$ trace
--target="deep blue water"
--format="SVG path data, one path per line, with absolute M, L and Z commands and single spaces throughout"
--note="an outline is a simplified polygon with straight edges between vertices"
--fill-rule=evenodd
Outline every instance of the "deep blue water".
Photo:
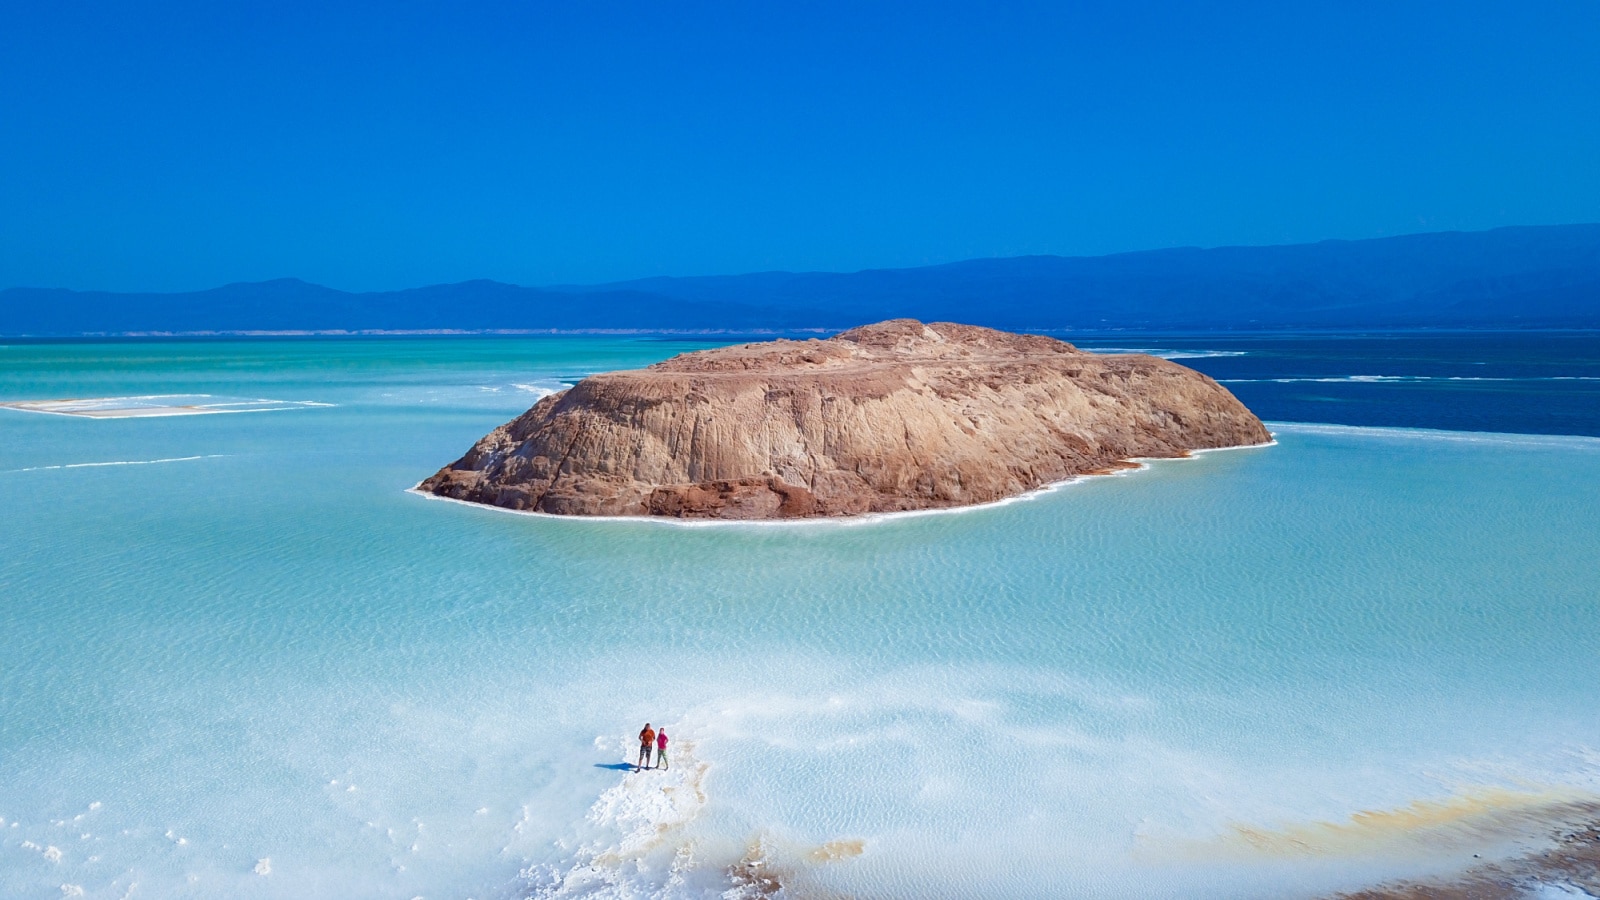
M 1226 335 L 1130 335 L 1067 337 L 1087 349 L 1108 347 L 1157 350 L 1222 382 L 1264 420 L 1539 434 L 1600 435 L 1600 333 L 1588 332 L 1250 336 Z

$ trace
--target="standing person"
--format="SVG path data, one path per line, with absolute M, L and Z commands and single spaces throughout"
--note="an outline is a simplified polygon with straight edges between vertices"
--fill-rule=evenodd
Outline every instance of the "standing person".
M 659 767 L 664 770 L 668 769 L 667 751 L 668 737 L 664 729 L 658 732 L 656 740 L 657 753 L 656 756 L 656 762 Z
M 656 739 L 656 733 L 647 722 L 645 726 L 639 735 L 640 745 L 639 761 L 636 765 L 636 771 L 650 767 L 652 749 Z

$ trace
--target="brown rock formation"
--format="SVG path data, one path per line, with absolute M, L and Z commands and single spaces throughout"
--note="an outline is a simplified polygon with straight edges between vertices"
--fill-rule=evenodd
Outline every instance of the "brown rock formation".
M 577 515 L 642 515 L 742 519 L 835 516 L 968 505 L 1001 499 L 1074 476 L 1120 469 L 1133 457 L 1179 457 L 1194 449 L 1260 444 L 1271 440 L 1261 422 L 1223 387 L 1193 370 L 1146 355 L 1094 355 L 1054 339 L 949 323 L 924 324 L 902 319 L 860 327 L 826 340 L 780 340 L 684 354 L 648 368 L 590 376 L 566 391 L 542 399 L 528 412 L 484 437 L 466 455 L 418 486 L 437 495 L 514 509 Z

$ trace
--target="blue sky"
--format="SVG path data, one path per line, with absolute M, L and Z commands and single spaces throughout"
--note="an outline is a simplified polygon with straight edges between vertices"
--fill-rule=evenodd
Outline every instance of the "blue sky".
M 526 284 L 604 281 L 651 275 L 908 266 L 995 255 L 1103 253 L 1177 245 L 1251 244 L 1600 220 L 1600 6 L 1590 0 L 1526 3 L 1431 3 L 673 4 L 401 2 L 368 5 L 226 2 L 109 4 L 10 0 L 0 14 L 0 285 L 170 291 L 291 275 L 346 289 L 384 289 L 484 277 Z

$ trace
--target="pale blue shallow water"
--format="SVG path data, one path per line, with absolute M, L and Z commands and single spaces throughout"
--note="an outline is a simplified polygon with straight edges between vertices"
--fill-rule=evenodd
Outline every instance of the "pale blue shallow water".
M 241 414 L 106 421 L 0 411 L 0 896 L 520 898 L 531 893 L 718 897 L 740 857 L 758 858 L 799 896 L 1297 896 L 1435 870 L 1499 850 L 1516 829 L 1493 810 L 1600 793 L 1600 439 L 1300 426 L 1276 426 L 1279 445 L 1168 462 L 992 508 L 854 524 L 706 527 L 525 517 L 423 499 L 406 489 L 565 378 L 657 360 L 693 345 L 604 339 L 33 345 L 0 349 L 0 401 L 193 393 L 334 404 Z M 666 723 L 685 751 L 675 775 L 608 769 L 643 722 Z M 1401 828 L 1353 814 L 1438 803 L 1441 828 Z M 859 841 L 860 852 L 815 853 L 828 841 Z M 1450 810 L 1482 807 L 1488 817 L 1453 819 Z

